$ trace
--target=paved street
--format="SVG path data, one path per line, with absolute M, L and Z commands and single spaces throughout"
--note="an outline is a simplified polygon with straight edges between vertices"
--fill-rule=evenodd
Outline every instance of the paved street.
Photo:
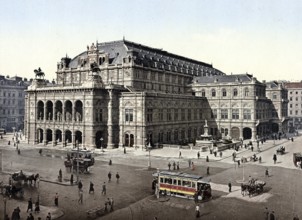
M 115 211 L 104 216 L 100 219 L 153 219 L 155 215 L 160 219 L 195 219 L 194 212 L 195 206 L 193 201 L 179 198 L 171 197 L 164 199 L 156 200 L 151 191 L 152 172 L 156 172 L 155 168 L 166 169 L 168 161 L 179 161 L 181 171 L 206 176 L 206 167 L 210 166 L 210 178 L 212 183 L 213 195 L 213 200 L 201 204 L 202 219 L 264 219 L 264 207 L 274 210 L 278 219 L 291 219 L 294 214 L 301 216 L 302 196 L 301 184 L 302 179 L 301 170 L 296 168 L 293 163 L 292 153 L 301 151 L 302 136 L 295 137 L 294 142 L 283 139 L 274 142 L 270 140 L 260 146 L 262 151 L 256 155 L 262 157 L 262 163 L 250 162 L 239 166 L 232 161 L 233 150 L 227 150 L 223 152 L 223 158 L 215 157 L 207 152 L 201 154 L 201 159 L 197 160 L 197 150 L 170 148 L 151 150 L 151 162 L 154 169 L 150 171 L 146 169 L 149 157 L 147 152 L 140 149 L 129 149 L 125 155 L 121 149 L 106 150 L 97 155 L 95 165 L 91 170 L 90 174 L 81 174 L 79 178 L 83 181 L 84 189 L 84 204 L 78 204 L 78 190 L 76 186 L 72 186 L 68 183 L 70 176 L 69 171 L 65 169 L 64 164 L 65 149 L 41 146 L 35 147 L 22 143 L 19 146 L 21 150 L 21 156 L 16 153 L 13 145 L 7 146 L 9 136 L 0 142 L 4 154 L 3 161 L 4 172 L 1 176 L 0 181 L 8 182 L 8 174 L 21 169 L 25 172 L 38 173 L 42 176 L 39 188 L 26 186 L 24 199 L 10 199 L 7 203 L 7 209 L 10 216 L 15 206 L 20 206 L 22 219 L 26 219 L 27 200 L 31 196 L 35 202 L 39 192 L 41 206 L 41 213 L 34 216 L 40 216 L 44 219 L 48 211 L 61 219 L 85 219 L 87 210 L 99 206 L 103 206 L 107 197 L 113 197 L 115 201 Z M 242 197 L 239 187 L 244 175 L 246 181 L 249 175 L 267 182 L 263 194 L 249 198 L 248 196 Z M 278 155 L 278 163 L 274 166 L 272 156 L 280 145 L 285 146 L 287 154 Z M 237 152 L 237 158 L 249 157 L 255 153 L 243 148 Z M 63 169 L 64 184 L 57 184 L 58 169 Z M 89 195 L 88 190 L 90 179 L 95 183 L 95 193 Z M 188 158 L 193 160 L 196 166 L 194 172 L 188 168 Z M 59 195 L 59 207 L 55 208 L 53 199 L 57 191 Z M 107 186 L 107 192 L 106 196 L 100 194 L 104 180 Z M 107 174 L 110 170 L 113 174 L 113 181 L 108 183 Z M 116 184 L 115 173 L 120 172 L 121 178 L 120 182 Z M 233 188 L 232 193 L 228 192 L 227 183 L 231 181 Z M 270 177 L 266 178 L 264 174 L 266 166 L 269 168 Z M 44 149 L 41 157 L 38 152 L 39 147 Z M 108 165 L 109 158 L 113 161 L 113 166 Z M 182 158 L 178 158 L 180 149 L 182 153 Z M 205 161 L 206 156 L 210 157 L 210 162 Z M 1 217 L 4 211 L 1 207 Z

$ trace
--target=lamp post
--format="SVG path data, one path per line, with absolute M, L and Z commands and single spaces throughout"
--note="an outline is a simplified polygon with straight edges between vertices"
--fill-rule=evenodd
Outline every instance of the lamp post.
M 151 160 L 150 156 L 151 148 L 152 147 L 150 141 L 147 146 L 147 148 L 149 152 L 149 156 L 148 165 L 148 169 L 151 169 Z
M 79 143 L 76 143 L 77 147 L 77 170 L 76 174 L 77 176 L 77 184 L 79 181 Z

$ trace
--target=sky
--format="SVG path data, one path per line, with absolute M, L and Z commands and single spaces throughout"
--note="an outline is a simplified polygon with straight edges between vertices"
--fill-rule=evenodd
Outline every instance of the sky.
M 181 0 L 55 0 L 12 0 L 8 1 L 0 0 L 0 75 L 19 76 L 29 78 L 35 78 L 33 70 L 39 67 L 45 72 L 47 79 L 51 80 L 56 77 L 57 62 L 67 55 L 72 58 L 86 50 L 86 46 L 94 42 L 105 42 L 125 39 L 131 41 L 155 48 L 161 48 L 166 51 L 211 64 L 216 68 L 227 74 L 238 74 L 247 73 L 252 74 L 260 81 L 278 80 L 301 81 L 302 77 L 302 0 L 296 0 Z

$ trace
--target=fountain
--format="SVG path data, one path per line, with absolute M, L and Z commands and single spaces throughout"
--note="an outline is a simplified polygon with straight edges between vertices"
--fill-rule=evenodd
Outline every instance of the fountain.
M 214 144 L 215 140 L 214 140 L 212 135 L 208 134 L 208 129 L 207 120 L 205 120 L 204 130 L 204 134 L 200 135 L 199 139 L 197 140 L 196 141 L 196 147 L 200 147 L 200 150 L 203 151 L 207 151 L 208 149 L 210 150 L 214 148 Z

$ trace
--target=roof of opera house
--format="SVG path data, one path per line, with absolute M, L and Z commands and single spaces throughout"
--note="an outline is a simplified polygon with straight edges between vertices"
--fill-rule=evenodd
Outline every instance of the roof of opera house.
M 134 61 L 136 64 L 140 64 L 147 67 L 154 67 L 155 61 L 159 67 L 163 69 L 167 66 L 171 66 L 174 68 L 182 68 L 182 67 L 196 71 L 201 68 L 207 68 L 215 70 L 215 74 L 225 74 L 220 71 L 216 69 L 210 64 L 167 52 L 162 49 L 154 48 L 150 47 L 140 44 L 125 40 L 119 40 L 121 41 L 116 41 L 100 43 L 97 43 L 97 48 L 100 54 L 106 53 L 109 57 L 109 64 L 123 64 L 123 58 L 128 57 L 131 53 L 135 57 Z M 70 64 L 70 68 L 77 68 L 79 60 L 87 57 L 87 51 L 85 51 L 73 58 Z

